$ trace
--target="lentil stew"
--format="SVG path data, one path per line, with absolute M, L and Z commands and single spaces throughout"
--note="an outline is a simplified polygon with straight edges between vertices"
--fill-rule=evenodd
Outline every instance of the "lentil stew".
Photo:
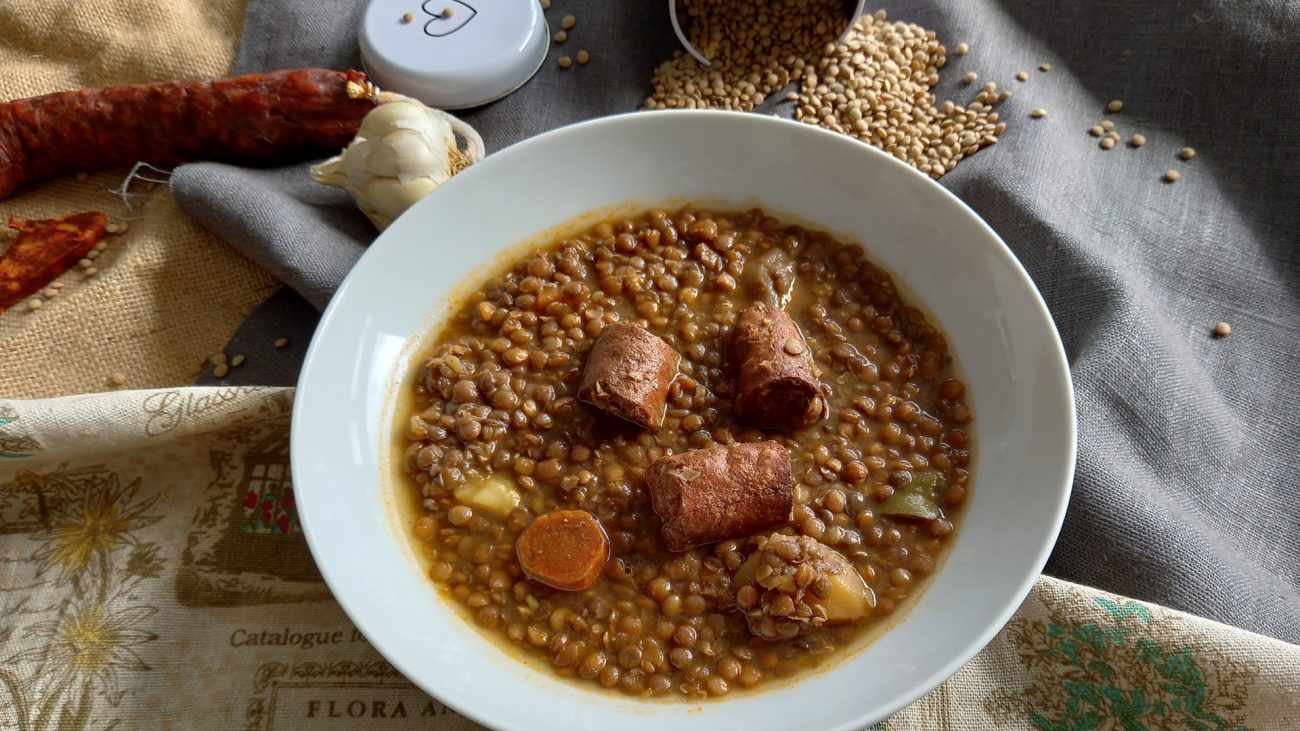
M 716 697 L 809 669 L 842 652 L 914 596 L 946 552 L 971 485 L 971 414 L 944 335 L 901 296 L 888 274 L 868 261 L 861 247 L 754 211 L 722 212 L 689 207 L 600 222 L 520 259 L 461 303 L 418 361 L 410 410 L 398 414 L 406 437 L 402 466 L 421 503 L 412 531 L 434 582 L 486 633 L 552 666 L 559 675 L 640 696 Z M 772 389 L 773 374 L 783 377 L 781 397 L 765 396 L 737 412 L 738 397 L 757 388 Z

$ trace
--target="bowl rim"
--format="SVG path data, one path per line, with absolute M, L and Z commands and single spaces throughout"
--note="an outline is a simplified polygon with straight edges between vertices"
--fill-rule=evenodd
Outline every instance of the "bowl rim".
M 968 639 L 950 661 L 909 690 L 878 706 L 875 713 L 831 727 L 831 731 L 852 731 L 877 720 L 885 720 L 930 693 L 978 655 L 1014 616 L 1036 584 L 1058 540 L 1072 492 L 1078 454 L 1077 408 L 1068 358 L 1056 324 L 1037 286 L 1005 241 L 966 203 L 918 169 L 875 147 L 822 128 L 770 116 L 717 110 L 641 110 L 598 117 L 557 128 L 520 141 L 494 152 L 492 157 L 511 157 L 524 151 L 601 127 L 650 123 L 650 119 L 702 118 L 735 125 L 779 125 L 793 134 L 815 135 L 843 147 L 847 154 L 865 154 L 905 175 L 916 176 L 948 202 L 973 226 L 997 243 L 992 249 L 1028 294 L 1033 313 L 1048 327 L 1051 374 L 1061 383 L 1065 434 L 1064 472 L 1059 475 L 1058 497 L 1051 525 L 1031 563 L 1034 571 L 1026 573 L 984 630 Z M 438 678 L 416 676 L 371 634 L 364 617 L 358 617 L 338 595 L 346 580 L 333 574 L 321 558 L 324 537 L 316 534 L 304 509 L 308 500 L 299 498 L 301 526 L 314 560 L 335 601 L 376 651 L 415 686 L 465 717 L 492 728 L 514 728 L 490 708 L 464 708 L 456 698 L 440 696 Z M 299 443 L 307 396 L 314 398 L 311 379 L 323 340 L 352 289 L 357 287 L 366 263 L 390 236 L 385 230 L 369 246 L 345 278 L 323 312 L 307 350 L 297 384 L 291 423 L 291 470 L 296 474 L 307 473 L 298 464 L 307 458 Z M 443 185 L 457 185 L 459 179 L 478 179 L 461 173 Z M 417 338 L 428 336 L 421 328 L 411 336 Z M 388 391 L 395 387 L 391 373 Z

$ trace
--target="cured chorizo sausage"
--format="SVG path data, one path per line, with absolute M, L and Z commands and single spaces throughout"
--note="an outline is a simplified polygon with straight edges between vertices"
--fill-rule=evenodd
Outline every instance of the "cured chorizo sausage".
M 8 226 L 18 232 L 17 240 L 0 257 L 0 313 L 41 289 L 84 257 L 96 245 L 106 232 L 107 218 L 103 212 L 92 211 L 70 215 L 55 219 L 31 220 L 15 216 L 9 217 Z
M 728 364 L 736 372 L 736 389 L 735 412 L 738 418 L 759 427 L 792 431 L 812 425 L 824 417 L 827 409 L 807 343 L 795 322 L 785 311 L 760 301 L 743 311 L 733 329 L 728 352 Z
M 344 147 L 353 139 L 365 114 L 374 107 L 374 90 L 361 72 L 310 68 L 220 78 L 128 85 L 54 93 L 0 104 L 0 200 L 29 184 L 76 172 L 130 166 L 140 161 L 166 167 L 193 160 L 260 160 L 275 156 Z
M 631 323 L 618 322 L 608 325 L 602 331 L 588 356 L 578 394 L 579 398 L 605 411 L 646 428 L 657 428 L 662 425 L 665 414 L 667 394 L 676 374 L 680 356 L 670 345 L 641 326 Z
M 793 508 L 794 484 L 790 453 L 777 441 L 765 441 L 696 450 L 659 458 L 650 464 L 645 477 L 653 509 L 661 520 L 661 537 L 669 551 L 680 551 L 725 539 L 743 537 L 788 523 Z

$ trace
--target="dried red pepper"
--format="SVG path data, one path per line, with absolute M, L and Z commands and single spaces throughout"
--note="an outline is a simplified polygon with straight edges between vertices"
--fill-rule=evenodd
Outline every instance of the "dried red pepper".
M 30 220 L 15 216 L 9 217 L 8 226 L 19 232 L 16 241 L 0 258 L 0 313 L 40 290 L 83 258 L 96 245 L 106 232 L 107 218 L 103 212 L 92 211 L 74 214 L 54 219 Z
M 260 160 L 282 155 L 344 147 L 353 139 L 365 114 L 374 107 L 373 90 L 361 72 L 310 68 L 221 78 L 129 85 L 57 93 L 0 104 L 0 200 L 26 185 L 70 173 L 129 166 L 141 161 L 166 167 L 193 160 Z

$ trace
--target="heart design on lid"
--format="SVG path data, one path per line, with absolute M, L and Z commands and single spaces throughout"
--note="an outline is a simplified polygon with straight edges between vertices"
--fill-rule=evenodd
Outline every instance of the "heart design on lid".
M 461 0 L 425 0 L 421 7 L 424 12 L 433 18 L 424 25 L 425 34 L 436 38 L 448 36 L 464 27 L 477 13 L 476 9 Z

